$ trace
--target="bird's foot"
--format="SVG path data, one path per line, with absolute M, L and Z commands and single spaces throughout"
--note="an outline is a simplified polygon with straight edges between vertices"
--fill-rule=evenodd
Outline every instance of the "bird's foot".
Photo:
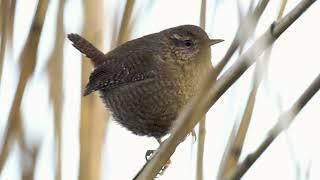
M 145 154 L 145 157 L 146 161 L 149 161 L 151 158 L 155 150 L 147 150 Z
M 197 138 L 197 136 L 195 130 L 193 129 L 190 133 L 193 139 L 193 143 L 196 142 Z

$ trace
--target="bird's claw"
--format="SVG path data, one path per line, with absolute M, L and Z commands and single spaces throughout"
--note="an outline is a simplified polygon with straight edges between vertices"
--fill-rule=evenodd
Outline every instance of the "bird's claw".
M 195 130 L 193 129 L 190 134 L 191 134 L 191 135 L 193 139 L 193 143 L 196 142 L 197 138 L 197 136 Z
M 152 158 L 151 157 L 153 154 L 155 150 L 147 150 L 146 154 L 145 152 L 145 157 L 146 161 L 148 161 Z

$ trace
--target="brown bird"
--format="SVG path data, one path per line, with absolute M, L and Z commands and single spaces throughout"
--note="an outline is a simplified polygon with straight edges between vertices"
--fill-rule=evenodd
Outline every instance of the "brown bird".
M 135 134 L 149 136 L 159 139 L 168 133 L 172 124 L 183 107 L 193 97 L 199 92 L 201 82 L 206 74 L 213 69 L 211 63 L 211 55 L 210 46 L 224 41 L 220 39 L 210 39 L 205 31 L 198 26 L 190 25 L 183 25 L 168 29 L 133 40 L 127 42 L 105 54 L 96 48 L 89 42 L 77 34 L 69 34 L 68 37 L 76 48 L 92 60 L 94 69 L 90 76 L 89 81 L 84 91 L 84 97 L 95 91 L 99 91 L 104 102 L 116 121 Z

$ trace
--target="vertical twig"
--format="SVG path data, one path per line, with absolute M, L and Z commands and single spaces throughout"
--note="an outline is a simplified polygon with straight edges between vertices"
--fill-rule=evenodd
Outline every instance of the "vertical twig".
M 127 0 L 126 3 L 125 8 L 121 22 L 121 23 L 118 36 L 117 45 L 119 45 L 125 42 L 129 39 L 129 34 L 131 33 L 131 29 L 133 29 L 129 26 L 133 10 L 134 4 L 135 4 L 135 0 Z
M 1 82 L 3 66 L 6 49 L 9 48 L 11 51 L 12 45 L 12 39 L 14 20 L 14 16 L 16 4 L 16 0 L 7 0 L 3 2 L 1 2 L 0 9 L 1 15 L 0 20 L 1 18 L 0 25 L 1 40 L 0 43 L 0 82 Z
M 204 152 L 204 148 L 206 132 L 206 126 L 205 122 L 206 120 L 205 115 L 199 122 L 198 140 L 197 143 L 197 158 L 196 175 L 196 179 L 198 180 L 202 180 L 203 178 L 203 168 Z M 201 3 L 200 25 L 200 27 L 203 29 L 207 28 L 206 27 L 206 8 L 207 4 L 206 0 L 202 0 Z
M 32 147 L 33 148 L 28 148 L 23 144 L 19 143 L 19 146 L 22 152 L 20 153 L 25 155 L 22 156 L 26 156 L 26 154 L 31 157 L 26 162 L 26 159 L 22 157 L 20 165 L 21 165 L 23 170 L 22 175 L 22 180 L 34 180 L 35 170 L 36 164 L 36 160 L 38 156 L 40 147 L 40 144 L 37 144 Z
M 102 103 L 97 95 L 96 95 L 81 98 L 80 140 L 80 161 L 79 180 L 99 180 L 101 175 L 101 163 L 102 149 L 106 130 L 107 122 L 107 118 L 106 111 Z M 84 27 L 83 31 L 84 37 L 90 41 L 95 43 L 96 46 L 101 49 L 102 48 L 103 32 L 103 0 L 94 0 L 92 1 L 83 1 L 84 5 Z M 92 68 L 88 60 L 84 56 L 82 63 L 82 80 L 81 85 L 82 89 L 84 89 L 90 74 Z
M 281 4 L 277 18 L 278 19 L 280 19 L 283 15 L 287 2 L 287 0 L 282 0 L 281 3 Z
M 242 150 L 245 138 L 247 134 L 253 111 L 255 104 L 257 91 L 259 87 L 265 73 L 266 67 L 268 64 L 270 52 L 270 48 L 267 49 L 262 58 L 257 64 L 255 70 L 253 78 L 253 82 L 249 96 L 247 102 L 239 127 L 236 127 L 236 122 L 234 126 L 233 131 L 228 141 L 228 144 L 225 150 L 220 166 L 218 176 L 219 179 L 223 179 L 227 174 L 237 166 Z
M 206 120 L 204 116 L 200 121 L 199 123 L 199 127 L 197 149 L 197 161 L 196 178 L 198 180 L 202 180 L 203 178 L 203 169 L 204 151 L 204 147 L 206 131 L 206 123 L 205 125 Z

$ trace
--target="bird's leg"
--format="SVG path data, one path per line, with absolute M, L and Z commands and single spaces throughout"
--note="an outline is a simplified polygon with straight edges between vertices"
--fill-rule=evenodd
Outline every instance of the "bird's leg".
M 147 150 L 146 155 L 145 153 L 145 157 L 146 161 L 148 161 L 152 158 L 151 157 L 155 150 Z M 190 132 L 190 133 L 193 138 L 194 142 L 197 140 L 197 136 L 194 129 Z M 162 142 L 161 138 L 155 138 L 159 144 L 160 145 L 161 145 L 163 141 Z
M 193 143 L 196 142 L 197 138 L 197 137 L 196 133 L 194 129 L 192 129 L 192 131 L 190 133 L 193 139 Z
M 151 157 L 155 150 L 147 150 L 145 154 L 145 158 L 147 162 L 148 161 L 152 158 Z
M 145 153 L 145 157 L 146 161 L 148 161 L 152 158 L 151 157 L 155 150 L 147 150 L 146 155 Z M 162 142 L 161 138 L 156 138 L 156 139 L 159 144 L 160 146 Z
M 160 146 L 163 141 L 160 139 L 162 138 L 156 138 L 156 139 L 159 144 Z

